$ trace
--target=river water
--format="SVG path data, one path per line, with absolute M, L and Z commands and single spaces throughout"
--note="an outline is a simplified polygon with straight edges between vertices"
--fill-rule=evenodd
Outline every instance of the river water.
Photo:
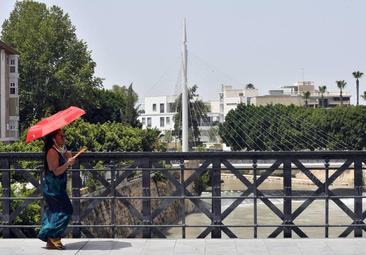
M 316 200 L 309 206 L 305 210 L 302 214 L 295 219 L 294 223 L 298 225 L 321 224 L 325 224 L 325 199 L 321 200 Z M 228 225 L 245 225 L 254 223 L 254 206 L 252 199 L 246 199 L 222 222 Z M 276 215 L 264 204 L 258 199 L 257 208 L 257 223 L 266 225 L 275 224 L 282 224 L 281 219 Z M 352 224 L 351 220 L 333 201 L 329 201 L 329 224 Z M 243 184 L 237 181 L 228 180 L 222 184 L 222 196 L 239 196 L 243 189 Z M 266 195 L 282 195 L 283 184 L 280 182 L 265 182 L 258 188 Z M 202 225 L 211 223 L 209 219 L 202 213 L 193 213 L 185 217 L 186 225 Z M 293 195 L 310 195 L 317 187 L 314 185 L 296 184 L 292 184 Z M 310 238 L 325 238 L 325 227 L 300 227 Z M 232 227 L 229 229 L 240 238 L 253 238 L 253 227 Z M 205 228 L 203 227 L 186 227 L 186 238 L 196 238 Z M 353 195 L 353 187 L 329 187 L 338 195 Z M 266 238 L 276 229 L 272 227 L 258 227 L 258 238 Z M 182 238 L 182 228 L 172 228 L 166 231 L 167 238 Z M 329 237 L 338 237 L 345 229 L 345 227 L 334 227 L 329 229 Z M 236 199 L 222 199 L 222 213 Z M 306 199 L 302 199 L 292 200 L 292 211 L 296 210 Z M 275 204 L 283 212 L 283 199 L 271 199 L 271 202 Z M 341 199 L 353 212 L 353 207 L 354 199 Z M 201 197 L 211 196 L 211 192 L 204 192 Z M 210 207 L 210 199 L 203 199 Z M 222 239 L 228 237 L 222 232 Z M 293 238 L 298 236 L 293 232 Z M 283 232 L 278 237 L 283 237 Z M 363 209 L 366 205 L 364 200 Z M 183 223 L 180 220 L 178 224 Z M 349 237 L 353 236 L 352 232 Z

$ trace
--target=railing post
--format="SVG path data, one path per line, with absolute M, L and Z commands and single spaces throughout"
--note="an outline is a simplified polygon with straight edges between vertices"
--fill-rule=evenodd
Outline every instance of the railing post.
M 220 200 L 221 194 L 221 163 L 220 159 L 216 159 L 213 161 L 212 168 L 212 179 L 211 177 L 212 185 L 212 196 L 216 196 L 218 198 L 213 198 L 212 201 L 212 213 L 213 217 L 212 221 L 212 225 L 220 225 L 221 223 L 221 198 Z M 221 238 L 221 228 L 213 228 L 211 235 L 212 238 Z
M 142 195 L 147 198 L 143 198 L 142 207 L 143 221 L 143 225 L 150 225 L 152 224 L 151 219 L 151 202 L 150 195 L 151 197 L 150 180 L 150 173 L 151 163 L 149 159 L 150 158 L 144 158 L 142 161 L 142 169 L 143 167 L 142 174 Z M 151 227 L 144 227 L 143 230 L 143 238 L 151 238 Z
M 325 238 L 328 238 L 329 236 L 329 180 L 328 182 L 329 176 L 329 159 L 325 159 L 325 165 L 324 163 L 325 169 L 325 179 L 324 183 L 325 205 Z
M 81 225 L 80 212 L 81 208 L 80 203 L 81 205 L 80 194 L 81 183 L 80 170 L 80 160 L 77 160 L 75 164 L 73 165 L 72 178 L 72 197 L 77 199 L 72 199 L 73 211 L 73 225 Z M 72 230 L 72 237 L 75 238 L 80 238 L 81 236 L 81 228 L 77 227 L 73 227 Z
M 291 177 L 292 179 L 291 168 L 291 160 L 287 159 L 285 159 L 283 165 L 283 175 L 284 195 L 284 201 L 283 208 L 284 218 L 283 223 L 287 225 L 290 224 L 291 220 L 292 208 L 292 199 L 287 197 L 292 195 L 292 184 Z M 284 238 L 291 238 L 292 236 L 292 228 L 290 227 L 284 227 Z
M 111 209 L 111 215 L 112 233 L 112 238 L 115 238 L 116 236 L 115 218 L 116 198 L 116 187 L 115 183 L 116 175 L 116 167 L 114 161 L 111 166 L 111 185 L 113 190 L 112 194 Z
M 2 171 L 2 196 L 5 197 L 10 197 L 11 193 L 10 176 L 10 171 Z M 2 214 L 3 220 L 2 218 L 3 224 L 4 225 L 9 225 L 10 223 L 10 199 L 3 199 L 2 202 L 2 207 L 3 209 Z M 1 169 L 8 170 L 10 169 L 10 165 L 8 159 L 1 159 L 1 161 L 0 165 Z M 9 238 L 10 236 L 10 229 L 4 226 L 3 231 L 3 238 Z
M 183 197 L 180 201 L 181 209 L 182 228 L 182 238 L 185 239 L 186 237 L 186 230 L 185 223 L 186 225 L 185 218 L 186 213 L 185 200 L 185 188 L 186 188 L 184 183 L 185 179 L 184 180 L 185 173 L 184 175 L 185 168 L 184 163 L 184 159 L 181 159 L 180 162 L 180 183 L 181 181 L 180 190 L 180 196 Z
M 357 224 L 361 224 L 362 222 L 362 198 L 360 197 L 355 197 L 358 196 L 362 196 L 363 175 L 362 172 L 362 162 L 359 158 L 354 161 L 354 196 L 355 194 L 354 203 L 354 213 L 356 217 L 356 221 L 353 223 Z M 354 237 L 362 237 L 362 228 L 360 227 L 355 227 L 354 230 Z
M 254 158 L 252 162 L 253 170 L 253 195 L 254 197 L 253 202 L 254 226 L 254 230 L 253 237 L 256 238 L 257 238 L 258 229 L 257 225 L 258 223 L 257 218 L 258 214 L 257 209 L 257 195 L 258 197 L 257 190 L 257 160 L 255 159 Z

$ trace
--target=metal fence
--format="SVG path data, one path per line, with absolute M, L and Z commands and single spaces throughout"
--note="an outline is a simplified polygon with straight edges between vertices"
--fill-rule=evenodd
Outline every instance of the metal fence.
M 118 229 L 130 229 L 127 236 L 149 238 L 154 237 L 165 238 L 168 228 L 181 228 L 181 238 L 186 238 L 187 229 L 196 228 L 203 230 L 195 237 L 204 238 L 239 237 L 235 229 L 244 228 L 251 233 L 251 237 L 257 238 L 259 229 L 272 229 L 267 237 L 274 238 L 283 234 L 283 238 L 300 237 L 308 237 L 304 228 L 320 228 L 324 233 L 325 238 L 329 237 L 329 229 L 334 228 L 343 228 L 338 237 L 348 237 L 353 231 L 354 237 L 361 237 L 366 229 L 365 221 L 366 213 L 363 209 L 363 167 L 365 163 L 366 152 L 221 152 L 163 153 L 140 152 L 132 153 L 84 153 L 68 172 L 71 182 L 71 197 L 74 213 L 68 230 L 73 237 L 96 237 L 91 229 L 108 228 L 112 233 L 112 237 L 118 236 Z M 40 224 L 31 225 L 15 224 L 17 217 L 32 203 L 42 201 L 42 153 L 0 153 L 0 167 L 2 192 L 0 218 L 1 223 L 0 227 L 3 237 L 26 237 L 25 229 L 36 229 Z M 298 218 L 316 200 L 324 201 L 324 213 L 317 216 L 324 219 L 324 224 L 295 224 Z M 226 219 L 244 202 L 249 200 L 253 216 L 251 224 L 225 224 Z M 233 174 L 243 187 L 237 196 L 222 196 L 222 172 Z M 311 182 L 313 189 L 309 194 L 298 195 L 292 188 L 294 171 L 303 173 Z M 85 219 L 96 212 L 97 206 L 109 200 L 110 222 L 102 224 L 86 222 Z M 341 194 L 330 188 L 338 178 L 348 171 L 353 171 L 353 183 L 347 190 L 351 193 Z M 196 179 L 208 172 L 210 179 L 210 196 L 201 197 L 193 191 L 192 186 Z M 280 173 L 281 185 L 280 193 L 275 196 L 267 193 L 260 188 L 275 172 Z M 157 172 L 172 187 L 168 194 L 152 195 L 151 184 Z M 210 224 L 190 224 L 186 222 L 187 210 L 187 200 L 194 206 L 195 210 L 209 219 Z M 177 221 L 172 224 L 156 224 L 156 220 L 174 201 L 178 207 L 177 214 Z M 258 220 L 258 207 L 259 203 L 267 207 L 281 223 L 278 224 L 264 224 Z M 34 187 L 34 192 L 26 197 L 11 195 L 12 183 L 22 181 Z M 345 214 L 345 224 L 330 224 L 329 202 L 333 203 Z M 139 195 L 123 194 L 118 188 L 131 182 L 139 183 Z M 91 180 L 98 184 L 96 192 L 82 195 L 85 184 Z M 118 224 L 120 217 L 134 217 L 134 224 Z M 324 172 L 324 178 L 318 178 L 314 172 L 315 168 Z M 126 209 L 123 216 L 118 210 L 117 203 L 122 204 Z M 346 204 L 342 199 L 352 199 L 352 206 Z M 231 201 L 230 205 L 223 207 L 222 200 Z M 281 199 L 281 204 L 274 204 L 273 199 Z M 295 201 L 302 203 L 297 208 L 293 207 Z M 16 207 L 12 207 L 13 201 L 20 201 Z M 133 201 L 139 201 L 140 207 Z

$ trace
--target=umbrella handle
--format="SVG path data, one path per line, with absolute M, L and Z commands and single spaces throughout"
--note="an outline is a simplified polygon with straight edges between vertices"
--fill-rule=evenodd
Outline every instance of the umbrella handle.
M 73 158 L 76 158 L 81 154 L 86 151 L 86 148 L 84 148 L 80 149 L 77 153 L 77 154 L 74 155 Z

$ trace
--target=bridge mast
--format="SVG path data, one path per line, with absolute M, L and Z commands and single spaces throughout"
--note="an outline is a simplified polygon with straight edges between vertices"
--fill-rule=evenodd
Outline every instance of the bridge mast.
M 182 74 L 183 79 L 182 88 L 182 150 L 183 152 L 187 152 L 189 151 L 188 140 L 189 135 L 188 134 L 188 97 L 187 76 L 187 44 L 186 25 L 186 21 L 184 18 L 183 27 L 183 37 L 182 58 L 182 68 L 183 76 Z

